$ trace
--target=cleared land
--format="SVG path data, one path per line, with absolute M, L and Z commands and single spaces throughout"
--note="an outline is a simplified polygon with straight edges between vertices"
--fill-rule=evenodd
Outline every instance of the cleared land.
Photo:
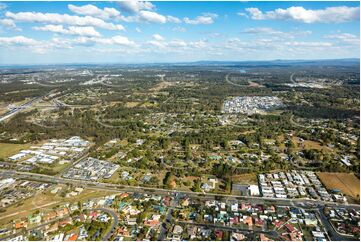
M 0 143 L 0 158 L 8 158 L 8 157 L 17 153 L 21 150 L 29 148 L 32 145 L 30 144 L 20 144 L 4 143 Z
M 66 198 L 62 197 L 58 195 L 52 194 L 49 191 L 36 193 L 36 195 L 15 204 L 11 206 L 6 208 L 5 211 L 0 212 L 0 224 L 5 224 L 12 220 L 20 218 L 27 216 L 31 212 L 37 210 L 48 211 L 56 206 L 66 203 L 74 203 L 78 201 L 85 201 L 92 198 L 97 198 L 113 194 L 116 192 L 108 191 L 104 191 L 95 189 L 91 189 L 87 188 L 81 194 L 77 196 Z
M 175 84 L 175 83 L 163 81 L 157 84 L 152 88 L 151 87 L 150 91 L 156 91 L 154 92 L 160 91 Z
M 245 184 L 257 184 L 257 174 L 255 173 L 250 173 L 246 174 L 236 175 L 232 176 L 232 181 L 236 183 Z
M 334 152 L 333 149 L 330 148 L 326 146 L 321 145 L 319 142 L 308 140 L 300 141 L 300 138 L 298 137 L 293 137 L 292 140 L 297 146 L 297 147 L 299 147 L 294 150 L 299 150 L 302 148 L 307 150 L 312 149 L 313 149 L 326 152 Z
M 326 187 L 328 189 L 337 189 L 341 190 L 341 192 L 354 198 L 357 199 L 360 194 L 360 181 L 354 174 L 346 173 L 338 173 L 322 172 L 318 172 L 317 174 L 321 181 Z

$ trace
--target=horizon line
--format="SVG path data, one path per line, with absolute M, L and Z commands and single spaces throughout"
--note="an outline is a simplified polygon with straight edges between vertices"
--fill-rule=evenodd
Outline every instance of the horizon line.
M 157 65 L 164 64 L 187 64 L 205 62 L 230 62 L 234 63 L 241 62 L 270 62 L 285 61 L 290 62 L 294 61 L 298 62 L 305 61 L 331 61 L 352 60 L 356 60 L 360 61 L 360 57 L 347 57 L 345 58 L 331 58 L 319 59 L 321 58 L 313 59 L 275 59 L 253 60 L 199 60 L 191 61 L 169 62 L 114 62 L 73 62 L 65 63 L 67 62 L 59 63 L 61 62 L 47 63 L 18 63 L 0 64 L 0 67 L 19 66 L 39 66 L 68 65 L 150 65 L 159 64 Z

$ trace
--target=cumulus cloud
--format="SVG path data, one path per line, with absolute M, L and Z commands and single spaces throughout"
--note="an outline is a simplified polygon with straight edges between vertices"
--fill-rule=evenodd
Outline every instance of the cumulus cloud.
M 155 40 L 162 41 L 165 39 L 160 35 L 158 34 L 155 34 L 152 36 Z
M 307 23 L 338 23 L 352 21 L 359 21 L 360 16 L 359 11 L 360 11 L 359 7 L 350 7 L 344 6 L 332 7 L 328 7 L 324 9 L 320 9 L 314 10 L 310 9 L 306 9 L 303 7 L 297 6 L 293 6 L 286 9 L 279 8 L 272 11 L 268 11 L 264 12 L 257 8 L 248 8 L 244 9 L 249 13 L 251 19 L 256 20 L 290 20 L 302 22 Z
M 299 36 L 306 36 L 312 34 L 312 32 L 307 30 L 308 31 L 301 31 L 289 32 L 285 32 L 273 29 L 274 28 L 264 27 L 258 27 L 256 28 L 249 28 L 245 29 L 242 33 L 256 35 L 267 35 L 275 37 L 284 38 L 295 38 Z
M 198 49 L 203 48 L 205 48 L 207 46 L 207 42 L 202 40 L 198 40 L 200 41 L 191 42 L 190 45 L 191 46 Z
M 119 16 L 120 16 L 120 12 L 114 8 L 109 8 L 105 7 L 104 9 L 101 9 L 94 5 L 89 4 L 81 6 L 76 6 L 72 4 L 69 4 L 68 6 L 69 10 L 76 14 L 83 15 L 91 16 L 103 19 L 107 19 L 112 18 Z
M 177 39 L 175 40 L 170 41 L 168 45 L 171 47 L 186 47 L 187 45 L 187 43 L 186 42 L 182 40 Z
M 66 49 L 72 48 L 69 41 L 62 39 L 53 38 L 52 40 L 48 41 L 41 41 L 26 37 L 22 36 L 15 36 L 11 37 L 0 37 L 0 45 L 11 46 L 13 46 L 17 48 L 23 48 L 27 51 L 32 52 L 38 54 L 44 54 L 55 49 L 63 49 L 68 48 Z
M 159 36 L 155 35 L 153 35 L 153 39 L 149 41 L 145 42 L 146 46 L 144 46 L 145 50 L 148 46 L 158 47 L 157 48 L 162 51 L 162 53 L 176 52 L 183 51 L 190 51 L 195 49 L 199 49 L 207 47 L 207 42 L 203 40 L 195 41 L 190 41 L 188 42 L 181 39 L 175 39 L 168 41 L 166 41 L 163 37 L 159 39 Z M 156 50 L 153 47 L 152 51 Z
M 17 28 L 15 22 L 11 19 L 0 19 L 0 25 L 4 26 L 8 28 L 16 29 Z
M 0 1 L 0 11 L 6 9 L 7 7 L 8 6 L 4 3 L 1 3 Z
M 153 40 L 149 40 L 151 41 L 147 41 L 147 44 L 160 48 L 164 48 L 167 47 L 167 43 L 163 42 L 165 41 Z
M 128 47 L 136 45 L 134 41 L 129 40 L 127 37 L 118 35 L 110 38 L 106 38 L 88 37 L 80 37 L 74 40 L 74 43 L 79 44 L 93 44 L 98 43 L 96 44 L 115 45 L 128 46 Z
M 61 25 L 44 25 L 46 26 L 37 27 L 33 27 L 34 30 L 42 31 L 46 31 L 63 34 L 76 35 L 86 36 L 95 37 L 100 37 L 100 33 L 95 30 L 94 27 L 89 26 L 85 27 L 73 26 L 69 26 L 67 29 L 65 28 Z
M 150 2 L 144 1 L 123 1 L 118 3 L 122 10 L 123 10 L 130 13 L 137 13 L 142 10 L 150 10 L 154 9 L 154 5 Z
M 120 16 L 116 18 L 120 20 L 127 22 L 140 22 L 155 23 L 159 23 L 163 24 L 168 22 L 169 23 L 181 23 L 181 20 L 178 18 L 170 15 L 166 16 L 153 11 L 142 10 L 138 12 L 137 11 L 136 15 L 128 16 Z
M 217 14 L 209 13 L 204 13 L 204 14 L 193 19 L 188 19 L 190 18 L 186 17 L 183 19 L 186 24 L 198 25 L 199 24 L 210 24 L 214 23 L 215 18 L 219 17 L 218 16 Z
M 284 44 L 289 46 L 304 47 L 314 47 L 318 48 L 321 47 L 329 47 L 333 46 L 332 43 L 326 42 L 302 42 L 294 41 L 292 42 L 285 42 Z
M 15 36 L 11 37 L 0 37 L 0 45 L 24 45 L 22 46 L 36 45 L 40 44 L 40 42 L 33 39 L 22 36 Z
M 324 38 L 335 40 L 341 43 L 341 44 L 345 44 L 359 46 L 360 44 L 360 38 L 355 35 L 348 33 L 340 33 L 336 34 L 332 34 L 323 36 L 326 37 Z
M 61 24 L 81 26 L 92 26 L 110 30 L 124 30 L 124 27 L 121 25 L 116 25 L 112 23 L 106 22 L 104 20 L 90 16 L 86 16 L 82 17 L 78 16 L 74 16 L 66 14 L 51 13 L 29 12 L 17 12 L 19 13 L 6 12 L 5 16 L 12 19 L 16 21 L 27 22 L 49 23 L 54 24 Z
M 174 23 L 181 23 L 182 22 L 179 18 L 172 16 L 168 15 L 167 17 L 166 15 L 167 21 L 167 22 Z
M 141 21 L 149 22 L 154 23 L 165 23 L 167 22 L 167 18 L 164 16 L 155 12 L 149 11 L 140 11 L 139 13 L 139 17 Z

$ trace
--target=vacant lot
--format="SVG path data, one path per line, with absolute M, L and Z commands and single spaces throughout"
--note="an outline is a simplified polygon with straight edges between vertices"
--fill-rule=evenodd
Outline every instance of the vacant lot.
M 336 173 L 322 172 L 318 172 L 317 174 L 323 184 L 329 189 L 337 189 L 341 190 L 341 192 L 354 198 L 357 199 L 360 193 L 360 181 L 354 174 L 346 173 Z
M 305 150 L 313 149 L 326 152 L 333 152 L 333 149 L 330 148 L 326 146 L 321 145 L 319 142 L 308 140 L 300 141 L 300 138 L 298 137 L 293 137 L 292 140 L 294 144 L 296 144 L 297 147 L 300 147 L 295 149 L 296 150 L 300 150 L 300 148 L 307 149 Z
M 246 184 L 246 185 L 257 184 L 257 177 L 256 173 L 250 173 L 246 174 L 236 175 L 232 176 L 232 179 L 233 183 Z
M 8 158 L 8 157 L 13 155 L 19 152 L 20 150 L 27 149 L 32 145 L 30 144 L 20 144 L 4 143 L 0 143 L 0 158 Z

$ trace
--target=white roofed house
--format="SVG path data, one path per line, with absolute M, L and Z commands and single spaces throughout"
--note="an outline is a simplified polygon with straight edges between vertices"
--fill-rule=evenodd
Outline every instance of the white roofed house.
M 248 188 L 249 191 L 251 196 L 259 196 L 260 194 L 260 193 L 258 185 L 250 185 Z
M 23 158 L 28 154 L 23 153 L 19 153 L 17 154 L 16 154 L 12 156 L 9 157 L 9 160 L 14 161 L 15 161 L 19 160 Z

